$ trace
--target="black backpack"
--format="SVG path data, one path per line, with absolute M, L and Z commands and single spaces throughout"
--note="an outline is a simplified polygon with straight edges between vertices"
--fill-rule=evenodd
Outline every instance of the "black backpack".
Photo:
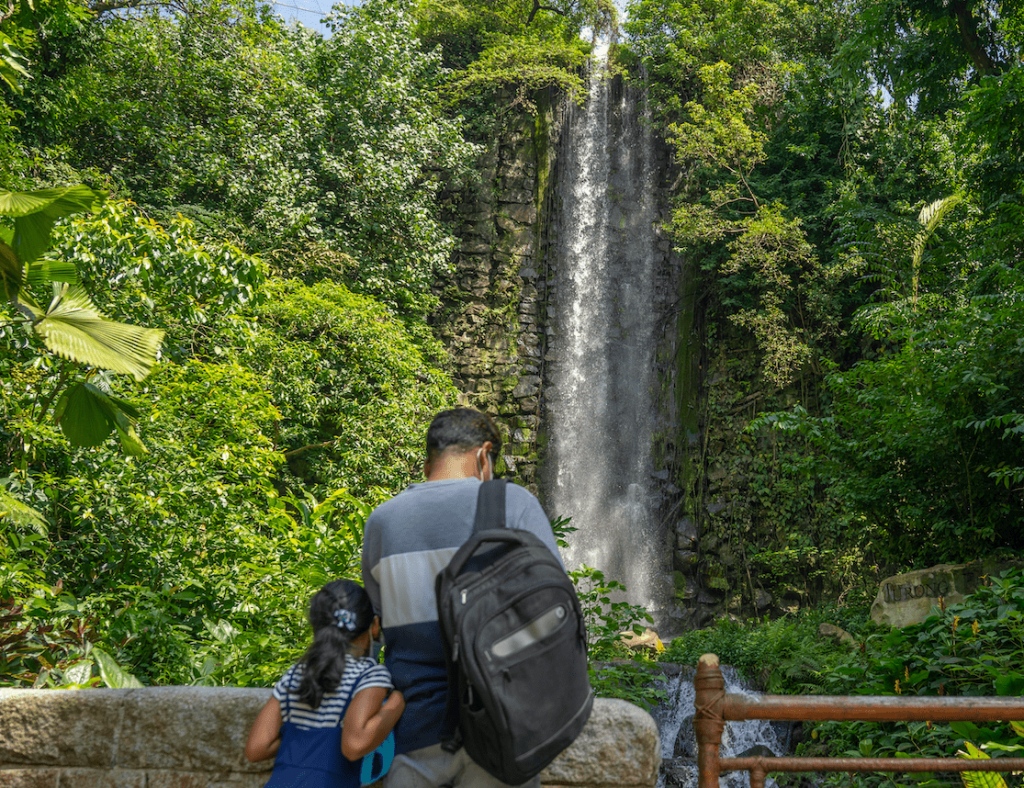
M 473 534 L 435 579 L 440 628 L 446 649 L 449 691 L 441 746 L 454 753 L 461 745 L 478 765 L 504 783 L 517 786 L 531 779 L 573 742 L 590 716 L 594 698 L 587 674 L 586 630 L 573 583 L 547 546 L 531 532 L 505 528 L 505 480 L 494 480 L 481 484 Z

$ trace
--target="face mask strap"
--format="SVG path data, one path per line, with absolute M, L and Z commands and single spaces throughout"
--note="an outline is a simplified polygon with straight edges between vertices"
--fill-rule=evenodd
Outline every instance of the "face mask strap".
M 477 467 L 477 471 L 480 476 L 481 481 L 484 481 L 484 477 L 483 470 L 484 466 L 481 457 L 483 451 L 482 447 L 478 449 L 476 457 Z M 492 480 L 494 478 L 493 465 L 488 454 L 487 458 L 491 473 L 490 474 Z

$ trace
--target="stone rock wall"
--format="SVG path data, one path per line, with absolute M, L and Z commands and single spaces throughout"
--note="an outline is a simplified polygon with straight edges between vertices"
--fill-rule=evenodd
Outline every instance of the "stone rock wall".
M 273 762 L 249 764 L 242 753 L 249 728 L 271 691 L 263 689 L 179 687 L 135 689 L 49 690 L 0 689 L 0 784 L 5 788 L 260 788 L 266 781 Z M 542 773 L 542 785 L 605 788 L 650 788 L 656 784 L 661 759 L 657 727 L 649 714 L 622 700 L 597 699 L 589 722 L 575 743 Z
M 537 114 L 508 112 L 490 139 L 483 140 L 475 183 L 446 194 L 446 201 L 461 244 L 454 257 L 454 274 L 435 288 L 443 304 L 431 321 L 449 350 L 455 384 L 462 393 L 462 403 L 497 416 L 506 432 L 502 458 L 509 474 L 536 493 L 541 395 L 546 344 L 544 326 L 547 291 L 543 239 L 549 214 L 551 177 L 563 113 L 558 94 L 545 92 L 537 96 Z

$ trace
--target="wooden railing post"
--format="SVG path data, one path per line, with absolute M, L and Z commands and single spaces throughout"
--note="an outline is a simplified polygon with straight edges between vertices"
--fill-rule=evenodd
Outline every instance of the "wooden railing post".
M 724 725 L 722 711 L 725 695 L 725 683 L 717 655 L 713 654 L 704 654 L 699 659 L 694 681 L 695 691 L 695 705 L 694 726 L 698 750 L 698 788 L 719 788 L 719 754 Z

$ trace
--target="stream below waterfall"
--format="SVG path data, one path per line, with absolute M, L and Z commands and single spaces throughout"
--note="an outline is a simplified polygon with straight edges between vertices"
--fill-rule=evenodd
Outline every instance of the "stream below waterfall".
M 693 672 L 684 668 L 674 675 L 665 675 L 658 683 L 667 693 L 667 699 L 651 712 L 658 726 L 662 750 L 662 765 L 658 788 L 694 788 L 697 784 L 697 746 L 693 727 L 694 699 Z M 755 720 L 726 723 L 720 753 L 721 757 L 736 757 L 742 754 L 779 756 L 788 754 L 791 724 Z M 723 667 L 727 693 L 748 695 L 757 694 L 745 686 L 733 668 Z M 721 788 L 749 788 L 749 775 L 745 772 L 731 772 L 722 775 L 720 782 Z M 774 781 L 769 778 L 766 782 L 766 788 L 772 788 Z

